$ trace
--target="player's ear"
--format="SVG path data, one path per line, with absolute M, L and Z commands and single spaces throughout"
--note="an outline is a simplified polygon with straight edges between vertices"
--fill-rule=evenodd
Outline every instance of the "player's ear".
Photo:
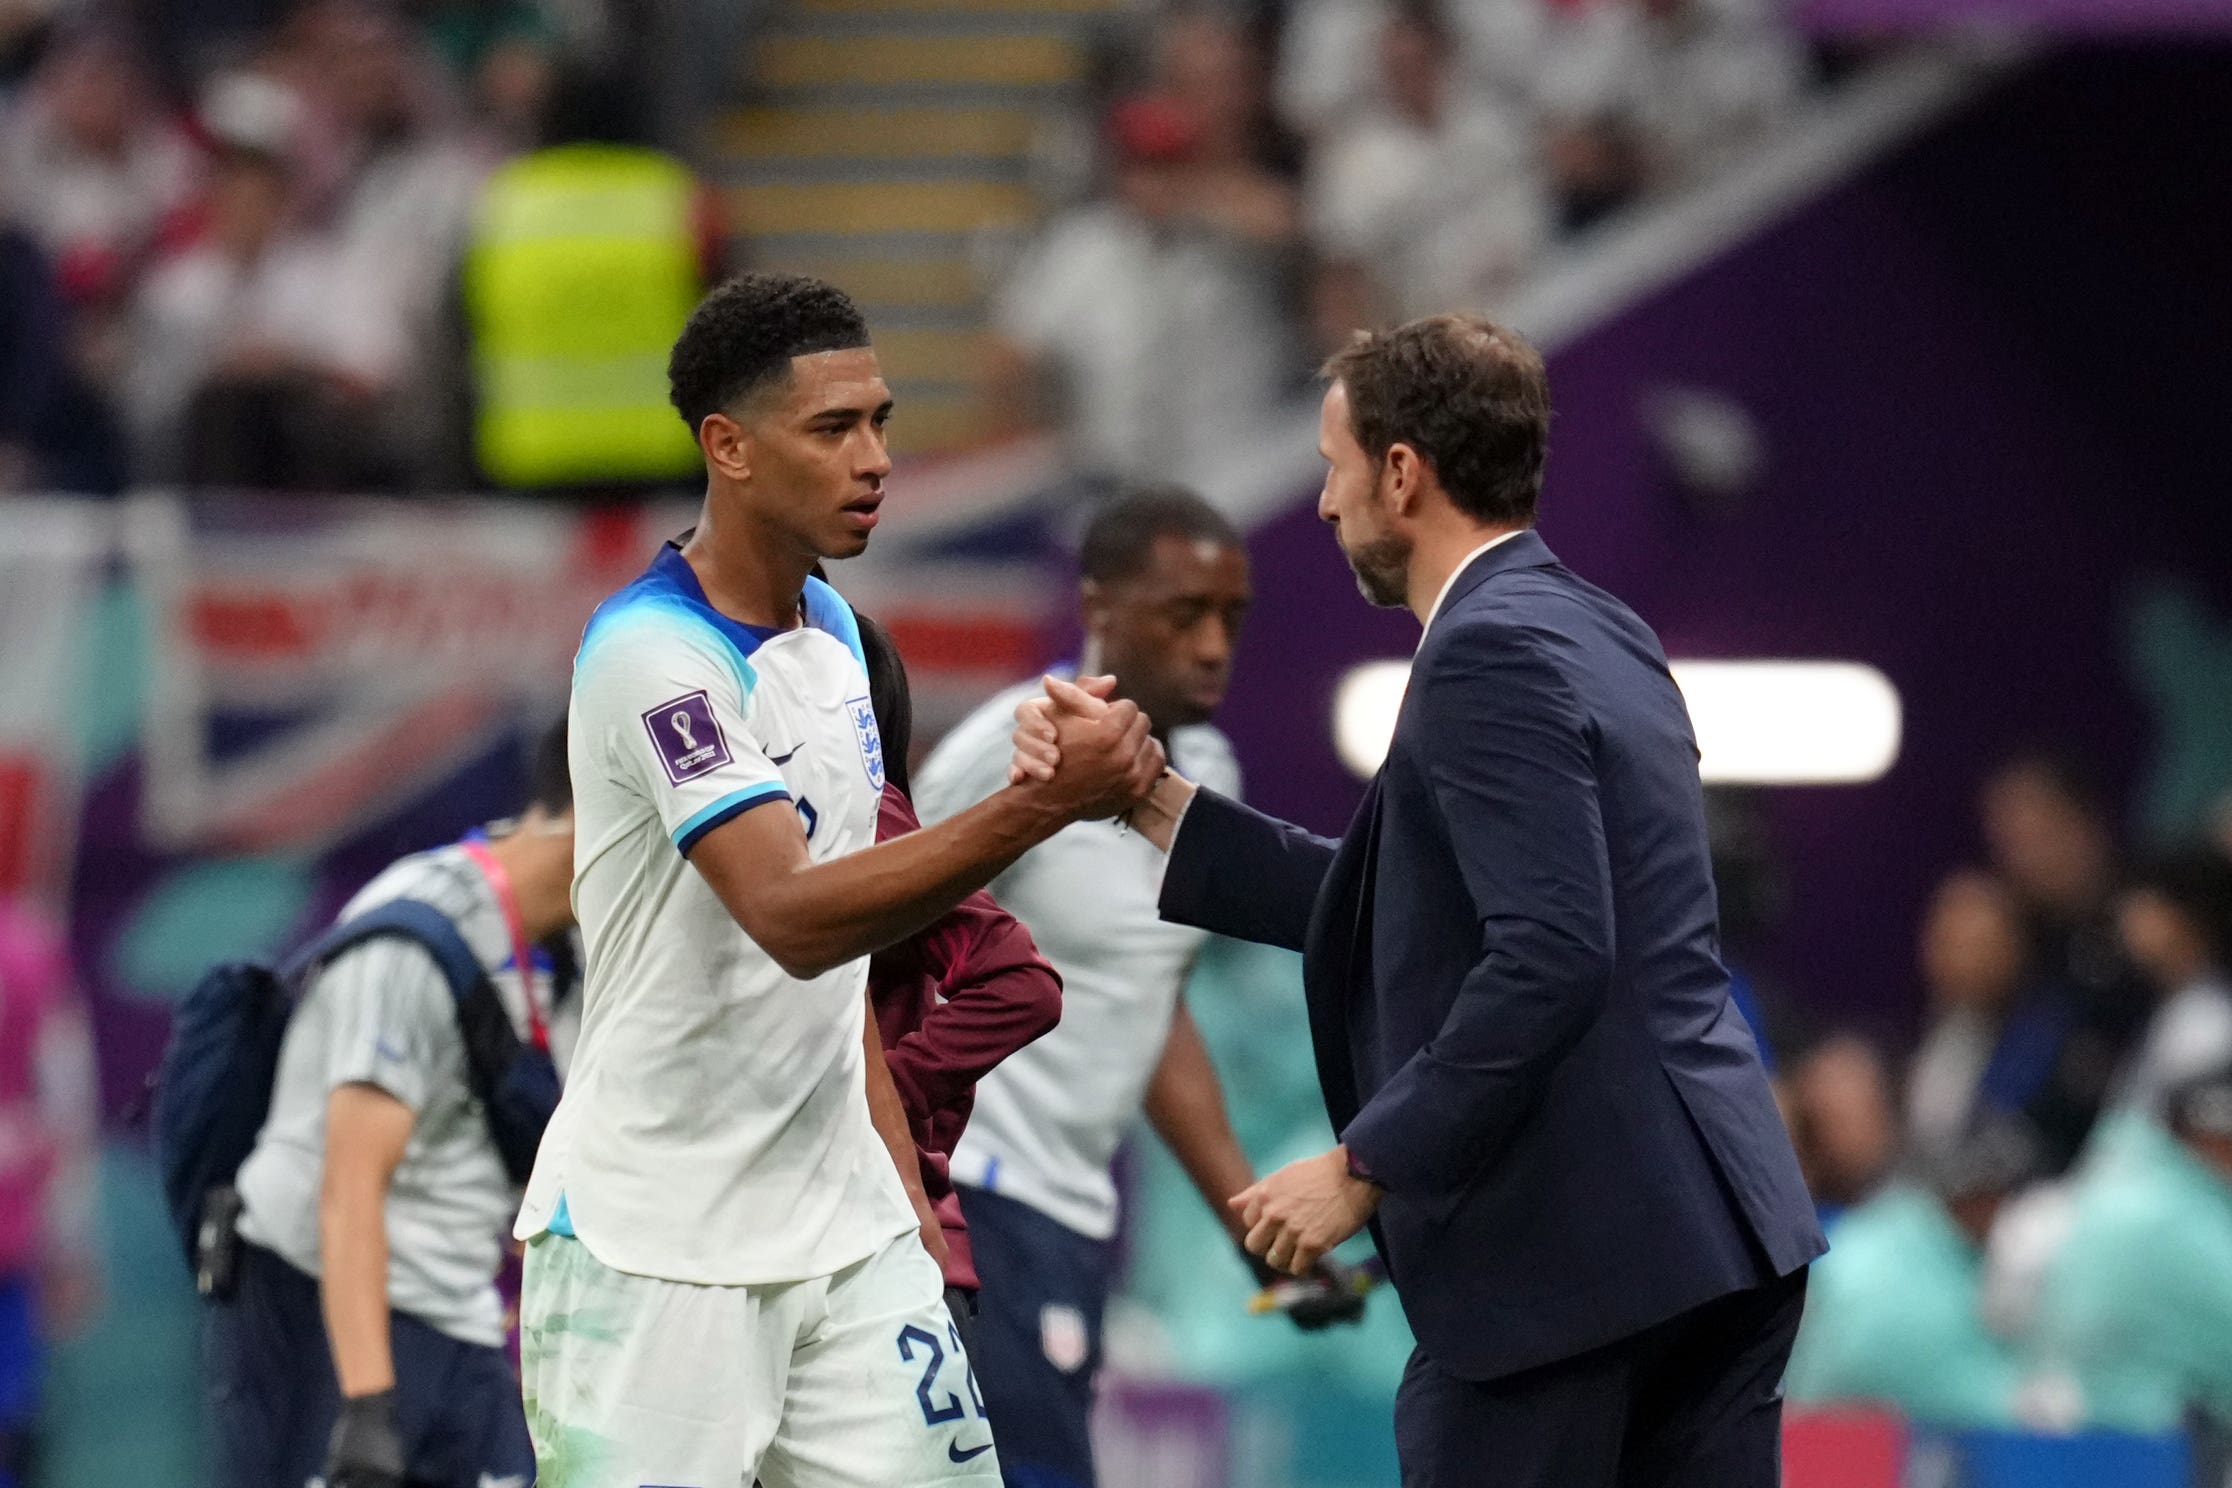
M 1083 578 L 1080 583 L 1080 614 L 1088 634 L 1098 631 L 1105 620 L 1110 602 L 1106 587 L 1092 578 Z
M 726 413 L 716 412 L 708 415 L 699 426 L 698 441 L 709 469 L 736 481 L 746 480 L 750 474 L 750 438 L 743 425 Z

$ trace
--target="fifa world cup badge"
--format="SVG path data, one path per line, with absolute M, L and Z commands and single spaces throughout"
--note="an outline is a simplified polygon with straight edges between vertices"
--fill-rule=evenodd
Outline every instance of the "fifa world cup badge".
M 879 793 L 883 790 L 886 778 L 882 743 L 872 703 L 868 698 L 855 698 L 846 703 L 871 787 Z

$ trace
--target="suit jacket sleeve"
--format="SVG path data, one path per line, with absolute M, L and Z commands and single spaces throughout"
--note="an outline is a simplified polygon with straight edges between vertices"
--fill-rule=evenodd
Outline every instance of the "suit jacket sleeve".
M 1593 728 L 1549 655 L 1556 638 L 1476 624 L 1454 632 L 1424 662 L 1410 744 L 1423 764 L 1479 924 L 1480 952 L 1435 1037 L 1407 1061 L 1350 1122 L 1343 1140 L 1380 1183 L 1393 1193 L 1445 1197 L 1468 1185 L 1490 1163 L 1541 1094 L 1556 1066 L 1597 1019 L 1608 1001 L 1614 966 L 1610 871 L 1593 758 Z
M 1338 846 L 1202 787 L 1189 804 L 1172 845 L 1159 901 L 1162 918 L 1235 938 L 1301 950 L 1318 893 Z

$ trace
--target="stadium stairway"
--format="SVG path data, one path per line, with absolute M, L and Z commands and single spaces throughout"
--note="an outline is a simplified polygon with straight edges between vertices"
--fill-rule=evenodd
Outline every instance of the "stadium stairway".
M 708 155 L 725 200 L 728 230 L 749 266 L 812 273 L 842 285 L 859 300 L 873 323 L 884 369 L 902 406 L 892 437 L 900 453 L 930 453 L 964 446 L 976 432 L 971 382 L 985 311 L 978 256 L 984 246 L 1028 226 L 1042 209 L 1028 180 L 1030 151 L 1041 124 L 1077 99 L 1086 81 L 1092 28 L 1114 7 L 1109 0 L 773 0 L 748 49 L 737 106 L 716 121 Z

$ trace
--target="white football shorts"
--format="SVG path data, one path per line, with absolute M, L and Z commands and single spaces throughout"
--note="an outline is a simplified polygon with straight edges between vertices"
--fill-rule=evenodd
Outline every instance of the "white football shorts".
M 525 1262 L 521 1310 L 523 1391 L 541 1488 L 787 1488 L 910 1488 L 965 1484 L 997 1488 L 1001 1475 L 976 1381 L 944 1303 L 941 1273 L 912 1232 L 831 1277 L 773 1285 L 703 1286 L 632 1275 L 603 1267 L 578 1239 L 546 1233 L 530 1242 Z

